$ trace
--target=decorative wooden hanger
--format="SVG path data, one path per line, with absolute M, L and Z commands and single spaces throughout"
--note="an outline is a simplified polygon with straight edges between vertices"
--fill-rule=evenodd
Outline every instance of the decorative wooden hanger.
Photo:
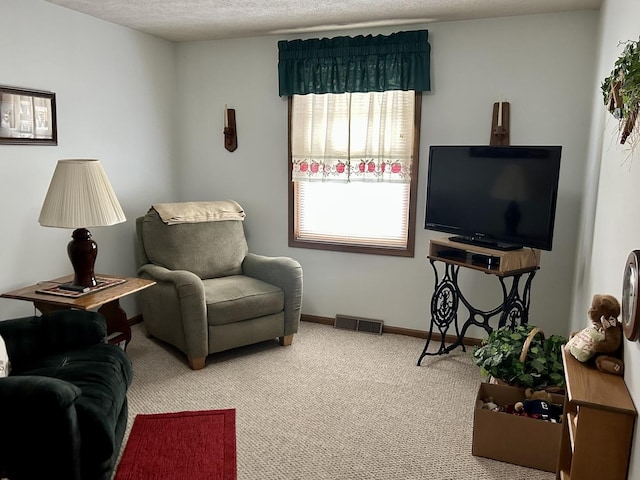
M 509 102 L 497 102 L 493 104 L 492 122 L 490 138 L 490 145 L 510 145 L 510 133 L 509 129 L 510 113 L 510 106 Z
M 236 124 L 235 109 L 228 109 L 225 104 L 224 117 L 224 147 L 230 152 L 234 152 L 237 148 L 237 135 Z

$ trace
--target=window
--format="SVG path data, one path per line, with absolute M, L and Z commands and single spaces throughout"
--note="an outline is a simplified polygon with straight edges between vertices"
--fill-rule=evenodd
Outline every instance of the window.
M 414 256 L 414 246 L 421 93 L 412 91 L 393 90 L 385 92 L 293 95 L 289 99 L 290 184 L 289 193 L 289 246 L 391 255 Z

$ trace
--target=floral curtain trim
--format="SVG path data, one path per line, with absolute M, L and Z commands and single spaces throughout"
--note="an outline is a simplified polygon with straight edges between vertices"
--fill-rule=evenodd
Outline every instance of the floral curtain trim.
M 409 183 L 411 178 L 411 159 L 378 159 L 372 158 L 350 159 L 320 159 L 304 157 L 300 158 L 293 158 L 292 167 L 292 181 L 313 181 L 354 182 L 376 182 Z

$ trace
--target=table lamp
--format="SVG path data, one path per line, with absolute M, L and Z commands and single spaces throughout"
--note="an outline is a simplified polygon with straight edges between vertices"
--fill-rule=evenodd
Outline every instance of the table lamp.
M 97 244 L 92 239 L 87 227 L 106 226 L 124 222 L 126 219 L 101 163 L 94 159 L 71 159 L 58 161 L 42 207 L 38 221 L 42 226 L 74 229 L 71 240 L 66 248 L 74 270 L 74 278 L 69 287 L 80 289 L 97 286 L 94 271 L 94 266 L 97 255 Z

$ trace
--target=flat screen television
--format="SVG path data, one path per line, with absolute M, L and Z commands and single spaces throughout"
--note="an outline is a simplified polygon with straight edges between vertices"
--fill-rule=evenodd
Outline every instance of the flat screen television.
M 430 146 L 426 202 L 425 229 L 455 234 L 452 240 L 503 250 L 511 250 L 526 247 L 548 250 L 552 249 L 556 205 L 560 166 L 561 146 L 452 146 Z

